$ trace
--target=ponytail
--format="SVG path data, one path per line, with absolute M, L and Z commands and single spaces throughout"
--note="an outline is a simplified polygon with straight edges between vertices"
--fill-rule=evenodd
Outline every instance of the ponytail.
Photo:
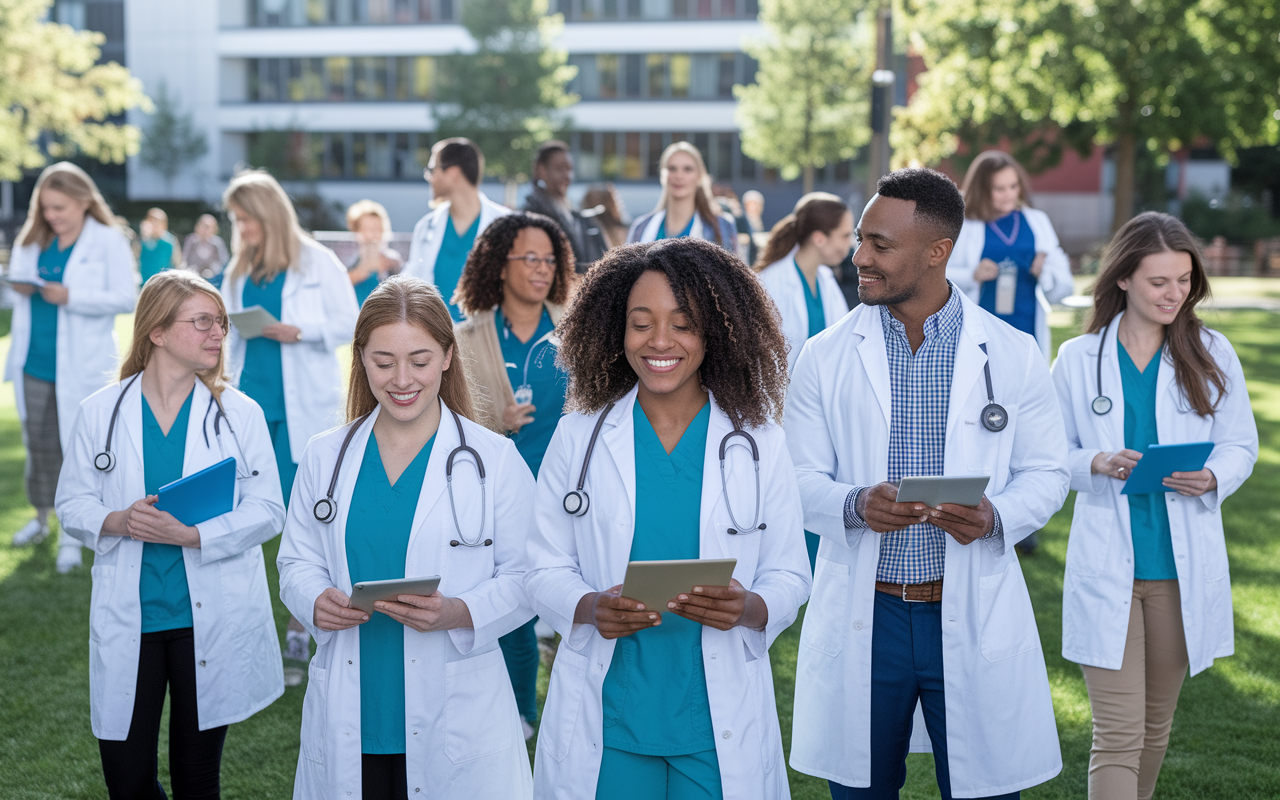
M 845 214 L 849 212 L 849 207 L 835 195 L 824 192 L 813 192 L 803 196 L 797 203 L 792 213 L 783 218 L 772 228 L 767 246 L 762 251 L 753 268 L 757 272 L 782 259 L 796 247 L 805 245 L 815 232 L 829 234 L 840 226 Z
M 759 254 L 756 262 L 753 266 L 753 270 L 757 272 L 782 259 L 798 245 L 798 227 L 796 213 L 787 215 L 774 225 L 771 230 L 767 245 Z

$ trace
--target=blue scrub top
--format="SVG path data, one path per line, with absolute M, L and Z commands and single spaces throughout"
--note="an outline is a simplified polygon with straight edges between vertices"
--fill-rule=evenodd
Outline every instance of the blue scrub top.
M 618 639 L 603 687 L 604 745 L 612 749 L 652 756 L 678 756 L 715 749 L 701 646 L 702 625 L 663 610 L 661 625 Z M 630 561 L 700 558 L 700 507 L 710 406 L 706 404 L 694 419 L 671 454 L 667 453 L 637 400 L 633 410 L 636 486 L 636 519 Z
M 680 238 L 691 236 L 694 220 L 697 217 L 695 212 L 695 216 L 690 218 L 688 223 L 683 230 L 677 236 L 669 238 Z M 656 240 L 662 240 L 668 238 L 665 222 L 665 214 L 664 219 L 660 224 L 656 236 Z
M 1165 493 L 1159 492 L 1140 495 L 1129 495 L 1131 531 L 1134 549 L 1134 578 L 1144 580 L 1164 580 L 1177 578 L 1176 564 L 1172 547 L 1171 532 Z M 1156 396 L 1162 356 L 1159 350 L 1143 371 L 1139 371 L 1123 344 L 1117 340 L 1124 404 L 1124 435 L 1126 448 L 1142 452 L 1150 445 L 1159 444 L 1156 415 Z
M 478 215 L 466 232 L 460 235 L 456 232 L 451 218 L 446 219 L 445 230 L 435 264 L 434 273 L 435 283 L 447 305 L 455 322 L 461 322 L 466 318 L 461 309 L 450 302 L 459 281 L 468 256 L 474 244 L 479 228 L 480 219 Z
M 194 626 L 182 546 L 145 542 L 138 590 L 142 609 L 142 634 Z M 161 429 L 145 397 L 142 397 L 144 486 L 148 496 L 157 494 L 160 487 L 183 477 L 185 448 L 193 391 L 187 398 L 166 435 Z
M 1019 330 L 1035 335 L 1036 291 L 1038 280 L 1030 271 L 1036 254 L 1034 235 L 1027 220 L 1021 211 L 1016 210 L 1005 216 L 987 224 L 982 258 L 987 258 L 999 264 L 1006 259 L 1012 260 L 1018 267 L 1018 279 L 1013 314 L 996 316 Z M 984 309 L 994 314 L 997 280 L 982 283 L 979 305 Z M 1006 236 L 1016 235 L 1012 245 L 1006 244 L 993 228 L 997 228 Z
M 380 284 L 380 279 L 378 273 L 373 273 L 363 281 L 353 286 L 356 296 L 358 306 L 362 306 L 365 301 L 372 292 Z
M 802 285 L 805 297 L 805 303 L 808 320 L 808 335 L 809 339 L 826 328 L 825 315 L 823 307 L 820 282 L 817 285 L 817 291 L 811 291 L 807 278 L 797 264 L 793 261 Z
M 345 533 L 345 546 L 351 582 L 404 578 L 407 548 L 427 466 L 434 441 L 434 435 L 424 446 L 394 484 L 390 484 L 379 452 L 376 436 L 370 433 L 353 492 Z M 406 752 L 405 719 L 404 625 L 376 610 L 367 621 L 358 627 L 360 654 L 361 753 L 369 754 L 400 754 Z
M 29 347 L 23 373 L 33 378 L 51 383 L 56 383 L 56 344 L 58 324 L 58 306 L 48 302 L 37 292 L 30 296 L 31 322 Z M 74 247 L 74 243 L 63 250 L 58 249 L 58 241 L 56 236 L 39 255 L 37 266 L 38 276 L 46 282 L 61 283 L 64 271 Z
M 526 382 L 526 367 L 527 362 L 527 382 L 532 388 L 532 402 L 536 409 L 532 421 L 510 437 L 536 478 L 548 446 L 563 413 L 568 376 L 556 364 L 556 347 L 551 341 L 543 339 L 554 330 L 554 325 L 548 312 L 544 309 L 542 317 L 536 330 L 528 342 L 521 342 L 507 326 L 500 307 L 495 314 L 497 333 L 509 379 L 514 390 Z
M 171 267 L 174 244 L 166 237 L 162 237 L 155 240 L 141 242 L 139 257 L 139 267 L 143 284 L 153 276 Z
M 244 363 L 238 388 L 261 406 L 267 422 L 285 421 L 286 417 L 280 343 L 264 336 L 247 340 Z M 260 306 L 282 322 L 282 294 L 287 274 L 283 269 L 271 280 L 260 284 L 251 279 L 246 280 L 242 292 L 242 308 Z

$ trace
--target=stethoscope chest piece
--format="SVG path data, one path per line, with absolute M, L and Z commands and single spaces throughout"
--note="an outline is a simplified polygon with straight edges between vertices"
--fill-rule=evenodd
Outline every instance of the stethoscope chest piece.
M 988 430 L 992 432 L 1000 432 L 1008 425 L 1008 415 L 1004 407 L 996 403 L 990 403 L 984 407 L 981 413 L 981 417 L 982 425 Z
M 578 517 L 584 516 L 587 512 L 590 504 L 589 497 L 585 491 L 581 490 L 575 490 L 566 494 L 563 500 L 563 507 L 566 513 Z
M 327 497 L 321 499 L 316 502 L 313 508 L 314 515 L 317 520 L 323 523 L 328 523 L 332 521 L 336 514 L 336 504 Z
M 115 467 L 115 456 L 111 451 L 107 450 L 97 454 L 94 459 L 94 467 L 101 472 L 109 472 Z
M 1099 395 L 1093 399 L 1091 406 L 1092 410 L 1095 414 L 1100 416 L 1108 414 L 1113 405 L 1110 398 L 1104 395 Z

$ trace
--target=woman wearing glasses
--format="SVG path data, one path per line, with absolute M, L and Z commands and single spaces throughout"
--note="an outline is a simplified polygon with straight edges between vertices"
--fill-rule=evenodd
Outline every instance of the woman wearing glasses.
M 485 391 L 483 410 L 491 428 L 509 435 L 536 478 L 549 442 L 562 415 L 567 378 L 556 362 L 556 330 L 574 271 L 574 256 L 568 239 L 556 223 L 541 214 L 521 212 L 496 219 L 475 242 L 453 299 L 468 317 L 456 326 L 461 353 L 469 359 L 477 384 Z M 526 739 L 532 736 L 537 715 L 536 695 L 539 654 L 533 620 L 502 638 L 501 645 L 514 688 Z
M 228 724 L 245 719 L 273 702 L 283 691 L 282 665 L 260 544 L 275 536 L 284 522 L 284 508 L 264 417 L 256 402 L 226 385 L 224 341 L 227 321 L 221 297 L 211 285 L 192 273 L 174 270 L 157 274 L 145 285 L 138 302 L 132 343 L 120 370 L 120 381 L 92 394 L 82 404 L 59 480 L 56 507 L 63 529 L 95 552 L 90 617 L 91 728 L 99 743 L 104 775 L 110 797 L 164 797 L 157 776 L 157 744 L 167 689 L 170 709 L 168 738 L 173 797 L 217 797 L 221 755 Z M 159 488 L 231 457 L 237 475 L 234 510 L 188 526 L 157 506 Z

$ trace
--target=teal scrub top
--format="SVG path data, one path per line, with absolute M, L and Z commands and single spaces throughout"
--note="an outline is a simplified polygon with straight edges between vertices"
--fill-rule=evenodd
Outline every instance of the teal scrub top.
M 174 243 L 167 237 L 162 237 L 152 241 L 143 241 L 140 248 L 139 259 L 139 264 L 142 281 L 144 283 L 155 275 L 171 267 L 174 248 Z
M 1134 578 L 1144 580 L 1165 580 L 1178 578 L 1171 539 L 1171 532 L 1165 493 L 1159 492 L 1142 495 L 1128 495 L 1134 555 Z M 1126 448 L 1144 452 L 1149 445 L 1159 444 L 1156 415 L 1156 395 L 1162 358 L 1160 352 L 1156 353 L 1143 371 L 1139 371 L 1123 344 L 1117 339 L 1124 404 L 1124 435 Z
M 377 273 L 373 273 L 363 281 L 353 286 L 356 296 L 358 306 L 362 306 L 367 298 L 380 283 L 380 278 Z
M 247 340 L 244 363 L 238 388 L 261 406 L 267 422 L 285 421 L 286 417 L 280 343 L 264 336 Z M 282 270 L 271 280 L 260 284 L 251 279 L 245 281 L 242 294 L 242 308 L 260 306 L 278 320 L 282 320 L 282 294 L 287 273 Z
M 548 312 L 544 309 L 542 317 L 536 330 L 528 342 L 521 342 L 508 326 L 500 308 L 495 313 L 497 333 L 512 388 L 518 390 L 521 385 L 528 384 L 532 389 L 533 421 L 510 437 L 536 478 L 548 446 L 563 413 L 568 376 L 556 364 L 556 346 L 547 337 L 555 328 Z
M 688 223 L 683 230 L 676 236 L 670 238 L 679 238 L 691 236 L 694 220 L 696 217 L 691 217 Z M 661 240 L 669 238 L 666 230 L 665 219 L 660 223 L 656 236 L 656 240 Z
M 37 292 L 30 296 L 31 323 L 29 347 L 23 373 L 33 378 L 51 383 L 56 383 L 56 344 L 58 324 L 58 306 L 48 302 Z M 64 271 L 74 247 L 74 243 L 63 250 L 58 249 L 58 241 L 56 237 L 39 255 L 37 266 L 38 277 L 47 282 L 61 283 Z
M 663 613 L 661 625 L 618 639 L 603 687 L 604 746 L 618 750 L 652 756 L 677 756 L 715 749 L 701 645 L 702 625 L 672 613 Z M 710 406 L 706 404 L 693 420 L 669 456 L 637 400 L 633 410 L 636 486 L 636 519 L 630 561 L 700 558 L 700 506 Z
M 142 634 L 194 626 L 182 546 L 145 542 L 139 584 L 139 592 L 142 611 Z M 193 391 L 187 398 L 166 435 L 161 429 L 145 397 L 142 398 L 144 483 L 145 491 L 148 496 L 157 494 L 160 487 L 183 477 L 184 458 L 188 423 L 192 401 Z
M 811 291 L 806 276 L 796 263 L 796 270 L 802 284 L 805 297 L 805 303 L 808 320 L 808 337 L 810 338 L 825 329 L 826 325 L 821 292 L 821 286 L 817 283 L 817 291 Z
M 351 582 L 404 578 L 407 547 L 410 539 L 412 525 L 435 436 L 427 442 L 394 484 L 390 484 L 382 461 L 375 436 L 370 434 L 352 496 L 345 534 L 345 546 Z M 406 752 L 405 719 L 404 625 L 376 610 L 367 621 L 358 627 L 360 654 L 361 752 L 367 754 L 400 754 Z
M 474 244 L 479 228 L 480 219 L 478 215 L 465 233 L 460 235 L 456 232 L 451 218 L 446 220 L 445 230 L 434 268 L 434 277 L 436 285 L 446 303 L 455 322 L 461 322 L 466 318 L 461 309 L 450 302 L 459 281 L 468 256 Z

